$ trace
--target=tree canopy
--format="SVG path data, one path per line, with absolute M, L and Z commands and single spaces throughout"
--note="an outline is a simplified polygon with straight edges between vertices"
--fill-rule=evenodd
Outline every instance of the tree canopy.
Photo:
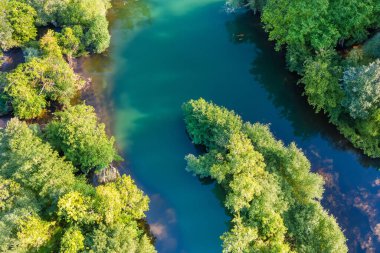
M 84 178 L 74 176 L 75 167 L 63 158 L 38 136 L 38 133 L 29 128 L 27 124 L 16 119 L 12 119 L 8 124 L 7 128 L 0 130 L 0 201 L 0 251 L 5 252 L 32 252 L 39 250 L 43 252 L 128 252 L 151 253 L 156 252 L 139 221 L 145 217 L 149 200 L 137 187 L 129 176 L 123 176 L 110 183 L 94 187 L 86 183 Z
M 93 107 L 78 103 L 74 99 L 84 84 L 82 78 L 73 71 L 71 58 L 90 53 L 101 53 L 107 49 L 110 39 L 106 14 L 110 6 L 110 0 L 0 0 L 0 56 L 10 48 L 21 47 L 25 61 L 9 72 L 0 74 L 0 115 L 11 113 L 16 117 L 10 120 L 4 129 L 0 129 L 0 252 L 64 252 L 68 253 L 83 252 L 109 252 L 152 253 L 156 252 L 151 237 L 146 231 L 145 214 L 149 207 L 149 199 L 135 184 L 131 177 L 117 174 L 110 182 L 96 186 L 90 185 L 86 174 L 92 169 L 102 170 L 108 166 L 115 160 L 120 160 L 114 145 L 114 138 L 107 137 L 104 124 L 99 123 Z M 37 119 L 39 124 L 29 125 L 19 119 Z M 48 27 L 54 30 L 40 28 L 37 41 L 37 28 Z M 49 112 L 55 112 L 51 121 Z
M 35 39 L 37 35 L 37 30 L 35 26 L 35 20 L 37 15 L 36 11 L 32 7 L 27 4 L 17 0 L 2 0 L 0 3 L 0 45 L 0 49 L 7 50 L 14 47 L 19 47 L 24 45 L 31 40 Z
M 224 204 L 232 218 L 230 231 L 224 233 L 221 237 L 223 241 L 223 252 L 239 253 L 248 252 L 347 252 L 346 240 L 334 217 L 330 215 L 322 207 L 320 203 L 323 191 L 323 179 L 317 174 L 311 172 L 309 162 L 300 149 L 293 143 L 287 147 L 281 142 L 276 140 L 265 125 L 244 123 L 240 117 L 231 111 L 200 99 L 187 101 L 183 106 L 187 130 L 194 144 L 203 145 L 206 149 L 206 153 L 198 156 L 190 155 L 186 157 L 188 170 L 202 177 L 210 177 L 215 180 L 225 189 L 226 193 Z
M 49 31 L 40 41 L 39 50 L 42 57 L 32 57 L 26 62 L 18 65 L 16 69 L 6 75 L 6 84 L 4 88 L 5 93 L 9 96 L 11 105 L 14 111 L 14 115 L 22 119 L 30 119 L 40 117 L 48 107 L 50 102 L 55 102 L 61 105 L 68 106 L 71 100 L 83 85 L 82 79 L 77 75 L 63 58 L 61 51 L 53 32 Z
M 106 18 L 106 14 L 111 5 L 109 0 L 71 0 L 67 1 L 51 0 L 5 0 L 0 3 L 1 11 L 0 16 L 0 34 L 2 39 L 0 43 L 0 49 L 7 50 L 14 47 L 21 47 L 26 46 L 28 42 L 34 40 L 37 35 L 37 27 L 52 25 L 57 27 L 66 28 L 72 28 L 77 31 L 79 26 L 82 32 L 76 34 L 77 38 L 87 51 L 97 53 L 103 52 L 108 48 L 110 41 L 110 35 L 108 31 L 108 22 Z M 67 30 L 63 32 L 67 34 Z
M 105 131 L 105 124 L 99 123 L 93 107 L 82 104 L 69 107 L 65 110 L 60 112 L 56 112 L 54 118 L 47 126 L 45 130 L 47 139 L 51 142 L 54 147 L 65 155 L 68 160 L 72 161 L 73 164 L 81 169 L 85 173 L 94 168 L 99 170 L 105 168 L 115 160 L 120 160 L 120 158 L 117 154 L 114 144 L 114 137 L 109 138 Z
M 379 35 L 373 34 L 380 26 L 380 2 L 375 0 L 354 0 L 342 1 L 320 0 L 310 2 L 306 0 L 293 1 L 281 0 L 226 0 L 233 7 L 245 6 L 261 13 L 261 19 L 270 39 L 276 43 L 276 50 L 285 50 L 287 63 L 289 69 L 301 75 L 300 83 L 304 84 L 305 94 L 310 104 L 315 108 L 316 112 L 322 111 L 330 117 L 330 122 L 336 125 L 339 131 L 357 147 L 363 149 L 364 153 L 372 157 L 380 157 L 380 130 L 378 122 L 379 118 L 375 112 L 380 109 L 376 96 L 376 92 L 371 93 L 376 87 L 374 74 L 370 75 L 370 69 L 373 74 L 378 66 L 372 63 L 380 56 Z

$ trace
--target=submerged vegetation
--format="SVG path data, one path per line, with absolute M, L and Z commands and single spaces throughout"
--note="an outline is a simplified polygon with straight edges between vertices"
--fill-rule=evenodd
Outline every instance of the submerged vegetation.
M 373 0 L 328 1 L 320 0 L 311 2 L 306 0 L 298 1 L 274 0 L 227 0 L 227 3 L 234 7 L 245 6 L 261 13 L 261 18 L 265 29 L 269 34 L 269 39 L 275 41 L 277 50 L 285 49 L 288 68 L 302 76 L 300 81 L 304 86 L 305 93 L 310 104 L 318 111 L 322 111 L 330 117 L 330 121 L 335 124 L 341 133 L 357 147 L 363 149 L 364 153 L 372 157 L 380 157 L 380 126 L 379 122 L 380 102 L 378 98 L 378 90 L 380 90 L 379 68 L 380 46 L 380 34 L 376 34 L 377 29 L 380 28 L 380 2 Z
M 231 230 L 222 235 L 223 245 L 223 252 L 329 252 L 333 253 L 342 252 L 347 252 L 346 240 L 336 220 L 324 210 L 320 203 L 323 191 L 323 179 L 317 174 L 310 172 L 310 163 L 299 148 L 293 143 L 287 147 L 275 139 L 266 125 L 245 123 L 233 112 L 200 99 L 190 101 L 184 104 L 183 108 L 187 130 L 194 144 L 204 146 L 207 153 L 198 156 L 190 155 L 186 157 L 188 170 L 201 177 L 210 177 L 223 187 L 226 193 L 224 205 L 232 217 Z
M 122 160 L 117 153 L 113 137 L 108 137 L 105 131 L 105 125 L 99 122 L 93 107 L 77 101 L 79 94 L 85 83 L 81 76 L 75 73 L 71 65 L 73 57 L 94 53 L 104 52 L 109 45 L 110 39 L 106 14 L 111 5 L 109 0 L 72 0 L 66 1 L 6 0 L 0 2 L 0 57 L 6 51 L 13 48 L 22 48 L 25 61 L 9 72 L 0 72 L 0 115 L 14 115 L 5 128 L 0 131 L 0 252 L 124 252 L 149 253 L 156 252 L 145 227 L 145 213 L 148 209 L 149 200 L 129 176 L 124 175 L 96 187 L 88 183 L 89 174 L 111 168 L 113 162 Z M 21 120 L 40 123 L 29 125 Z

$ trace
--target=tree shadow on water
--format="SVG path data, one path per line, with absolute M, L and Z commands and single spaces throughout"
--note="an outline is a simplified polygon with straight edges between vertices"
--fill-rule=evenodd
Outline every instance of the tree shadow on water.
M 369 167 L 380 168 L 380 159 L 373 159 L 363 154 L 363 152 L 355 147 L 345 138 L 339 132 L 334 125 L 330 124 L 327 116 L 322 113 L 316 113 L 312 107 L 308 104 L 307 99 L 303 94 L 303 89 L 302 85 L 296 85 L 301 77 L 287 70 L 284 51 L 277 52 L 274 50 L 275 44 L 268 40 L 268 35 L 264 30 L 259 16 L 250 11 L 246 11 L 235 14 L 234 18 L 226 22 L 226 28 L 230 36 L 231 41 L 236 44 L 245 43 L 253 44 L 256 51 L 255 57 L 251 64 L 250 72 L 259 85 L 267 91 L 268 98 L 279 111 L 282 117 L 288 120 L 292 127 L 295 136 L 304 140 L 320 135 L 323 139 L 327 139 L 330 144 L 335 148 L 339 150 L 348 151 L 356 156 L 361 165 L 365 167 Z
M 253 45 L 256 51 L 255 57 L 251 63 L 250 72 L 255 80 L 267 93 L 268 98 L 277 109 L 282 117 L 288 120 L 292 126 L 294 136 L 306 141 L 314 137 L 320 137 L 328 141 L 331 146 L 339 151 L 348 152 L 354 154 L 359 163 L 364 167 L 380 168 L 380 159 L 371 159 L 360 150 L 353 147 L 351 143 L 341 135 L 334 125 L 330 124 L 327 116 L 322 113 L 316 113 L 308 103 L 306 98 L 303 94 L 303 87 L 297 84 L 300 77 L 287 71 L 284 51 L 275 52 L 274 43 L 268 41 L 268 35 L 264 30 L 260 21 L 260 17 L 249 11 L 235 14 L 233 18 L 226 22 L 226 28 L 233 43 L 248 43 Z M 312 162 L 318 173 L 324 177 L 326 189 L 322 203 L 337 219 L 348 239 L 348 244 L 351 252 L 374 252 L 379 248 L 380 228 L 379 203 L 378 192 L 380 188 L 380 181 L 375 173 L 360 173 L 360 169 L 351 177 L 339 175 L 344 172 L 344 168 L 334 168 L 333 159 L 327 159 L 319 156 L 317 149 Z M 333 157 L 335 154 L 327 154 Z M 345 159 L 345 156 L 337 159 Z M 361 177 L 366 177 L 362 181 Z M 329 164 L 325 164 L 330 160 Z

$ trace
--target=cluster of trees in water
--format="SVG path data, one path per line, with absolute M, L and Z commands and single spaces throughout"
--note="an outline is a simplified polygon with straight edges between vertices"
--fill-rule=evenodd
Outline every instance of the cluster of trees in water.
M 88 182 L 89 173 L 109 168 L 113 162 L 122 160 L 115 147 L 114 138 L 107 136 L 104 124 L 99 123 L 94 108 L 78 101 L 80 90 L 85 83 L 81 76 L 75 73 L 70 64 L 71 58 L 91 53 L 101 53 L 108 47 L 110 39 L 106 14 L 111 5 L 109 0 L 6 0 L 0 2 L 0 52 L 15 48 L 22 48 L 26 60 L 10 72 L 0 72 L 0 115 L 14 115 L 5 128 L 0 131 L 0 252 L 125 252 L 148 253 L 156 252 L 145 227 L 145 213 L 148 209 L 149 198 L 137 187 L 129 176 L 118 177 L 113 181 L 95 187 Z M 44 124 L 28 124 L 21 120 L 27 120 Z
M 275 139 L 266 125 L 246 123 L 233 112 L 200 99 L 189 101 L 183 105 L 184 116 L 187 130 L 194 144 L 203 146 L 207 152 L 198 156 L 190 155 L 186 157 L 188 170 L 201 177 L 210 177 L 223 187 L 225 194 L 224 205 L 233 218 L 230 230 L 221 236 L 223 243 L 223 252 L 235 253 L 252 252 L 324 252 L 329 253 L 347 252 L 346 240 L 334 217 L 324 210 L 320 203 L 323 191 L 323 180 L 321 176 L 310 171 L 310 163 L 299 148 L 293 143 L 285 147 L 282 142 Z
M 364 153 L 372 157 L 380 157 L 380 46 L 380 33 L 375 33 L 380 26 L 380 2 L 376 0 L 356 0 L 338 1 L 319 0 L 311 2 L 306 0 L 297 1 L 277 0 L 227 0 L 227 3 L 235 7 L 245 6 L 261 13 L 261 18 L 265 29 L 269 34 L 269 39 L 275 41 L 277 50 L 285 49 L 288 68 L 301 76 L 300 82 L 304 85 L 305 93 L 310 104 L 315 108 L 317 112 L 322 111 L 328 115 L 332 123 L 336 125 L 340 132 L 357 147 L 363 149 Z

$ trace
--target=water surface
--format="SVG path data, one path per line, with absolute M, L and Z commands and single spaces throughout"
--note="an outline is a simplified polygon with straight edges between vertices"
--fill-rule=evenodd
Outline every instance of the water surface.
M 156 245 L 159 252 L 203 253 L 210 252 L 221 252 L 221 242 L 219 236 L 228 229 L 228 218 L 220 200 L 220 190 L 214 184 L 200 181 L 185 171 L 184 155 L 197 152 L 186 134 L 181 111 L 181 104 L 189 99 L 204 98 L 234 110 L 247 121 L 269 123 L 276 137 L 281 139 L 287 144 L 294 140 L 312 162 L 312 169 L 322 174 L 327 181 L 323 204 L 336 217 L 346 234 L 351 252 L 375 251 L 379 247 L 376 231 L 380 235 L 379 201 L 380 179 L 377 162 L 363 156 L 342 138 L 323 115 L 316 115 L 306 102 L 300 87 L 296 87 L 297 77 L 287 72 L 283 55 L 274 51 L 257 18 L 251 13 L 242 11 L 226 14 L 222 0 L 141 0 L 124 3 L 117 1 L 111 15 L 112 46 L 107 56 L 92 57 L 86 61 L 84 67 L 101 89 L 112 114 L 110 121 L 119 144 L 127 161 L 127 171 L 151 198 L 151 210 L 147 213 L 152 232 L 157 236 Z

